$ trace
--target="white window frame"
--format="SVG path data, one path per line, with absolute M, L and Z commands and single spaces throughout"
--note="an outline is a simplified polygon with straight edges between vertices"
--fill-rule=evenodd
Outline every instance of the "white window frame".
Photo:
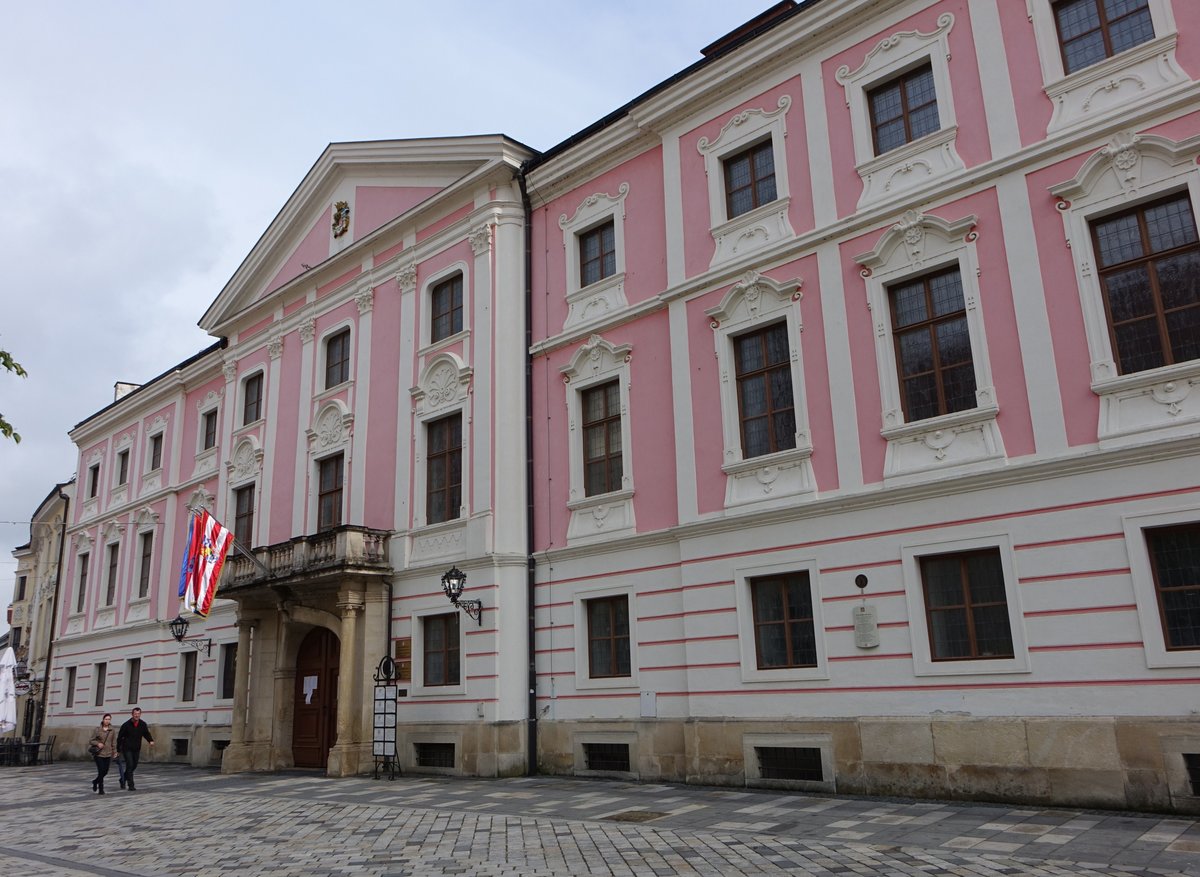
M 460 260 L 429 275 L 424 281 L 421 287 L 421 337 L 423 344 L 418 354 L 423 355 L 459 341 L 466 337 L 471 329 L 470 312 L 470 267 L 466 261 Z M 462 274 L 463 298 L 463 317 L 461 330 L 435 342 L 432 339 L 432 294 L 434 287 L 449 279 L 456 274 Z
M 580 690 L 619 690 L 640 688 L 638 653 L 636 593 L 631 585 L 602 586 L 574 591 L 573 597 L 573 615 L 576 633 L 575 664 L 575 689 Z M 590 668 L 587 602 L 593 600 L 625 596 L 628 604 L 629 622 L 630 675 L 619 677 L 591 677 Z
M 142 513 L 138 518 L 135 543 L 137 547 L 136 552 L 136 574 L 130 588 L 130 593 L 126 604 L 143 603 L 148 603 L 155 588 L 156 573 L 155 566 L 155 554 L 160 549 L 157 527 L 158 515 Z M 137 596 L 137 591 L 140 586 L 140 582 L 143 538 L 149 533 L 151 539 L 149 579 L 146 597 Z
M 347 319 L 330 327 L 322 333 L 318 347 L 318 380 L 314 382 L 322 388 L 314 395 L 318 399 L 330 394 L 342 391 L 354 385 L 355 371 L 354 367 L 355 361 L 356 341 L 353 321 Z M 327 373 L 328 353 L 328 343 L 334 336 L 345 330 L 349 330 L 349 360 L 347 380 L 329 387 L 325 386 L 325 378 Z
M 1170 0 L 1147 0 L 1156 37 L 1151 40 L 1066 76 L 1064 69 L 1059 34 L 1052 8 L 1052 0 L 1026 0 L 1028 17 L 1033 28 L 1046 93 L 1055 108 L 1046 133 L 1053 133 L 1081 126 L 1095 126 L 1099 119 L 1155 99 L 1175 89 L 1189 87 L 1192 82 L 1176 61 L 1177 31 Z
M 197 425 L 195 443 L 195 461 L 194 474 L 205 474 L 216 470 L 218 463 L 218 456 L 221 443 L 221 402 L 224 392 L 224 388 L 208 393 L 201 399 L 196 402 L 197 418 Z M 216 429 L 213 447 L 204 448 L 205 430 L 205 416 L 210 412 L 214 413 Z
M 155 430 L 147 435 L 146 450 L 145 474 L 153 472 L 161 472 L 165 467 L 167 457 L 166 453 L 165 432 L 165 426 L 155 429 Z M 160 441 L 159 456 L 159 464 L 157 468 L 152 468 L 153 464 L 153 446 L 155 438 Z
M 723 442 L 722 471 L 727 475 L 725 506 L 737 506 L 749 503 L 786 504 L 797 496 L 814 495 L 816 488 L 811 463 L 813 449 L 808 420 L 808 410 L 801 342 L 803 324 L 800 309 L 802 280 L 780 282 L 750 269 L 733 285 L 718 306 L 704 312 L 710 317 L 718 366 Z M 743 456 L 733 338 L 780 321 L 786 321 L 790 350 L 790 363 L 796 432 L 794 448 L 749 458 Z
M 572 216 L 562 213 L 558 221 L 563 234 L 566 270 L 566 297 L 568 311 L 563 327 L 564 332 L 606 317 L 628 307 L 624 286 L 626 272 L 624 231 L 625 201 L 630 189 L 629 182 L 621 182 L 615 195 L 604 192 L 597 192 L 584 198 Z M 581 285 L 580 239 L 582 235 L 612 220 L 614 231 L 615 269 L 613 274 L 585 286 Z
M 899 197 L 911 200 L 913 191 L 942 183 L 953 174 L 965 171 L 965 165 L 956 150 L 957 124 L 949 68 L 950 51 L 948 37 L 955 21 L 953 13 L 945 12 L 938 17 L 936 29 L 928 33 L 917 30 L 895 32 L 879 41 L 855 70 L 844 64 L 835 72 L 836 79 L 844 87 L 846 104 L 850 112 L 853 144 L 857 170 L 863 183 L 863 190 L 857 205 L 859 209 Z M 926 63 L 931 67 L 936 92 L 940 129 L 880 155 L 875 154 L 868 91 Z
M 772 563 L 735 567 L 733 571 L 737 615 L 741 678 L 743 682 L 780 682 L 830 679 L 826 647 L 819 567 L 815 558 L 802 555 L 787 553 Z M 790 573 L 807 573 L 812 603 L 817 662 L 815 667 L 793 667 L 760 669 L 757 664 L 753 599 L 751 579 L 782 575 Z
M 195 704 L 198 700 L 198 688 L 200 672 L 199 661 L 199 651 L 186 650 L 181 653 L 178 668 L 178 675 L 177 702 L 184 704 Z M 186 686 L 186 672 L 189 656 L 193 663 L 192 690 L 192 697 L 189 701 L 184 697 Z
M 954 676 L 1028 673 L 1032 671 L 1027 644 L 1023 613 L 1011 539 L 1007 533 L 954 540 L 903 545 L 901 549 L 901 567 L 907 607 L 915 676 Z M 999 548 L 1014 656 L 1010 658 L 933 661 L 926 612 L 924 590 L 919 561 L 923 557 L 966 552 L 991 548 Z
M 122 444 L 115 447 L 112 490 L 116 491 L 129 487 L 131 478 L 133 474 L 132 441 L 128 435 L 122 439 Z M 125 466 L 124 481 L 122 481 L 121 462 L 121 455 L 125 455 Z
M 123 540 L 120 534 L 104 542 L 104 551 L 103 556 L 105 563 L 101 584 L 102 590 L 97 596 L 97 608 L 102 609 L 111 609 L 117 605 L 120 598 L 119 589 L 121 574 L 120 564 L 122 560 L 121 548 Z M 107 592 L 109 588 L 110 571 L 115 581 L 112 582 L 113 599 L 110 603 L 107 599 Z M 114 568 L 110 563 L 110 556 L 115 547 L 117 564 Z
M 247 428 L 263 422 L 266 416 L 266 397 L 267 379 L 265 367 L 256 367 L 240 377 L 238 384 L 238 405 L 239 429 Z M 262 377 L 261 386 L 261 393 L 259 405 L 260 410 L 258 420 L 246 422 L 244 420 L 247 397 L 246 394 L 248 382 L 257 375 Z
M 233 652 L 234 665 L 235 693 L 236 695 L 236 652 L 239 644 L 237 640 L 221 643 L 217 646 L 218 650 L 218 658 L 214 689 L 214 701 L 218 703 L 233 703 L 234 697 L 227 698 L 222 696 L 222 686 L 227 664 L 230 658 L 230 652 Z
M 76 539 L 74 562 L 72 566 L 72 589 L 69 596 L 68 615 L 80 618 L 86 614 L 88 609 L 87 597 L 94 596 L 90 581 L 95 575 L 92 557 L 95 553 L 95 544 L 92 539 L 81 533 Z M 80 573 L 83 555 L 88 555 L 88 565 L 87 576 L 81 580 Z M 82 585 L 84 593 L 83 607 L 79 606 L 79 592 Z
M 310 509 L 310 531 L 315 534 L 320 532 L 320 470 L 322 462 L 336 455 L 342 455 L 342 472 L 343 480 L 339 526 L 347 524 L 348 520 L 350 483 L 349 474 L 351 458 L 348 441 L 345 446 L 332 446 L 310 454 L 310 471 L 311 485 L 309 505 Z M 256 489 L 256 504 L 262 491 Z M 258 525 L 256 513 L 256 526 Z
M 854 258 L 862 266 L 873 329 L 881 403 L 882 436 L 887 442 L 884 472 L 885 480 L 961 466 L 991 467 L 1006 456 L 996 419 L 998 412 L 979 283 L 979 263 L 976 249 L 975 214 L 952 222 L 910 210 L 883 234 L 874 249 Z M 904 418 L 888 287 L 956 265 L 960 274 L 976 384 L 976 407 L 908 423 Z
M 470 420 L 467 403 L 474 372 L 456 354 L 445 352 L 430 360 L 422 372 L 417 386 L 410 391 L 415 405 L 415 435 L 412 508 L 414 529 L 437 528 L 453 529 L 465 526 L 471 509 Z M 460 414 L 462 427 L 462 476 L 460 513 L 457 518 L 435 524 L 428 524 L 426 507 L 428 428 L 428 424 L 456 413 Z
M 781 95 L 774 109 L 750 108 L 734 114 L 724 125 L 714 140 L 701 136 L 696 146 L 704 161 L 709 196 L 711 233 L 716 247 L 709 268 L 738 260 L 796 236 L 789 219 L 790 195 L 786 149 L 786 115 L 792 103 L 791 96 Z M 776 199 L 733 218 L 727 216 L 724 161 L 768 138 L 771 142 L 776 185 Z
M 1144 442 L 1149 435 L 1162 438 L 1194 434 L 1200 421 L 1200 393 L 1188 392 L 1200 379 L 1200 359 L 1124 375 L 1119 374 L 1111 341 L 1091 232 L 1091 223 L 1106 216 L 1126 211 L 1175 192 L 1187 192 L 1200 227 L 1200 135 L 1178 142 L 1157 135 L 1117 133 L 1108 144 L 1088 158 L 1073 179 L 1049 188 L 1058 201 L 1075 270 L 1091 364 L 1091 389 L 1101 399 L 1098 433 L 1101 448 Z
M 1122 521 L 1130 564 L 1131 578 L 1142 636 L 1146 666 L 1150 668 L 1189 668 L 1200 667 L 1200 648 L 1185 650 L 1167 650 L 1155 582 L 1144 530 L 1156 527 L 1193 523 L 1200 520 L 1200 506 L 1190 506 L 1155 513 L 1123 516 Z
M 569 544 L 582 544 L 607 539 L 619 534 L 632 535 L 636 530 L 633 499 L 634 485 L 630 412 L 630 366 L 632 345 L 614 345 L 598 335 L 593 335 L 576 352 L 568 364 L 561 367 L 566 389 L 568 441 L 569 489 L 568 507 L 570 514 L 567 538 Z M 582 397 L 585 391 L 616 379 L 619 384 L 622 445 L 622 484 L 619 490 L 587 497 L 583 449 L 583 418 Z
M 465 616 L 458 608 L 444 604 L 414 610 L 412 614 L 412 676 L 408 692 L 411 698 L 449 697 L 466 695 L 467 664 Z M 426 686 L 424 682 L 424 620 L 428 617 L 459 614 L 459 625 L 460 682 L 456 685 L 434 686 Z

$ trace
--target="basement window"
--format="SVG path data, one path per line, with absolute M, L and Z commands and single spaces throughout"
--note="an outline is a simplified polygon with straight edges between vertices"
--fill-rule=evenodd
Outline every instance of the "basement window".
M 1191 794 L 1200 796 L 1200 754 L 1194 753 L 1184 753 L 1183 757 L 1188 777 Z
M 801 747 L 755 747 L 755 752 L 758 758 L 761 778 L 768 779 L 820 782 L 824 780 L 820 748 Z
M 625 772 L 630 772 L 630 757 L 628 744 L 614 743 L 583 743 L 587 771 Z
M 175 757 L 185 757 L 189 755 L 189 740 L 186 738 L 172 738 L 172 755 Z
M 438 743 L 426 742 L 414 744 L 416 760 L 416 766 L 421 767 L 446 768 L 455 768 L 455 743 Z

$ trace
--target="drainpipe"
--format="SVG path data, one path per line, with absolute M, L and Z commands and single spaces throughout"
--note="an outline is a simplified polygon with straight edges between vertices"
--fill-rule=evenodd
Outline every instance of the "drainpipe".
M 535 641 L 535 594 L 536 572 L 534 530 L 533 390 L 532 358 L 529 353 L 532 343 L 532 210 L 527 188 L 526 163 L 522 163 L 517 173 L 524 214 L 525 383 L 526 424 L 525 431 L 527 502 L 526 507 L 527 549 L 527 640 L 528 672 L 527 775 L 532 776 L 538 773 L 538 724 L 536 688 Z
M 40 740 L 47 716 L 46 710 L 53 657 L 53 649 L 56 639 L 55 635 L 65 549 L 65 531 L 68 524 L 70 498 L 59 488 L 58 497 L 64 501 L 62 523 L 59 536 L 58 560 L 52 602 L 49 642 L 47 648 L 38 719 L 35 738 Z

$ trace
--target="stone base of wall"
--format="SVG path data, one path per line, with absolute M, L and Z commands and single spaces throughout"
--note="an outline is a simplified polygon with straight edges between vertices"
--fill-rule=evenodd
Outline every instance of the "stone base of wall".
M 176 726 L 151 723 L 150 727 L 155 741 L 153 749 L 143 742 L 141 762 L 166 762 L 188 764 L 198 767 L 223 766 L 227 743 L 231 738 L 230 726 Z M 91 760 L 86 751 L 95 727 L 46 727 L 43 731 L 42 740 L 52 735 L 56 736 L 54 758 L 65 760 Z M 175 740 L 187 740 L 187 754 L 175 755 Z M 121 717 L 119 721 L 114 715 L 114 727 L 118 729 L 128 716 Z
M 1166 718 L 862 718 L 846 720 L 762 721 L 728 719 L 548 722 L 539 723 L 539 770 L 547 774 L 589 775 L 585 749 L 590 744 L 605 743 L 628 747 L 629 771 L 620 775 L 644 781 L 670 781 L 712 785 L 751 786 L 868 795 L 987 801 L 1042 805 L 1200 813 L 1200 796 L 1194 793 L 1183 756 L 1194 753 L 1200 762 L 1200 721 Z M 818 777 L 794 780 L 763 776 L 758 747 L 801 748 L 819 762 Z
M 487 723 L 479 722 L 466 724 L 443 723 L 422 725 L 416 724 L 400 724 L 397 730 L 397 762 L 405 773 L 498 777 L 521 776 L 526 772 L 527 729 L 524 722 Z M 450 767 L 421 766 L 416 762 L 420 744 L 441 744 L 452 744 L 454 748 L 454 765 Z M 373 758 L 366 762 L 368 774 L 373 768 Z

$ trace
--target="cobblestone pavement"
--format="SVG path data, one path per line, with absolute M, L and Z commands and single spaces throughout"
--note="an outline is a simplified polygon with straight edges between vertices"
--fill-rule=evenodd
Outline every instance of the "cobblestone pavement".
M 332 779 L 301 772 L 224 776 L 214 771 L 144 762 L 138 773 L 138 792 L 120 791 L 112 774 L 108 796 L 90 793 L 91 765 L 78 762 L 0 770 L 0 876 L 94 875 L 136 877 L 155 875 L 370 875 L 374 877 L 461 875 L 653 875 L 957 875 L 961 877 L 1090 875 L 1200 875 L 1200 821 L 1156 815 L 931 802 L 915 802 L 545 777 L 496 780 L 426 777 Z

